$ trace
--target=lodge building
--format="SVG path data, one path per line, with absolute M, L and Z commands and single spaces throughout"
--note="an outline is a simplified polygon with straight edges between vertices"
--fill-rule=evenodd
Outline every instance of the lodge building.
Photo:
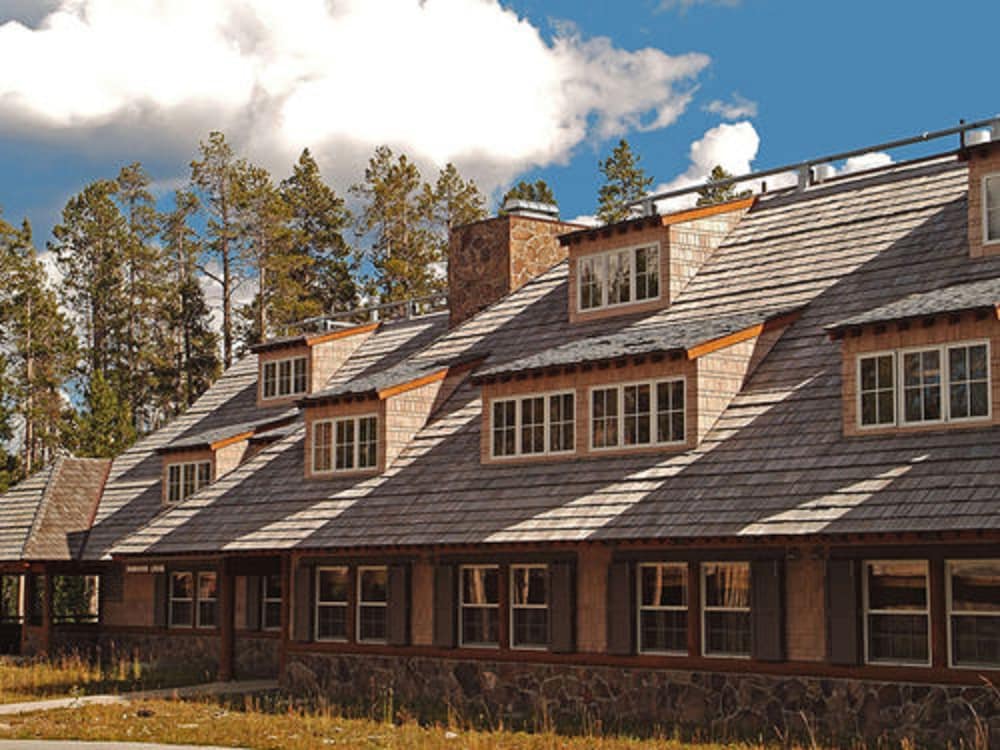
M 111 461 L 63 457 L 0 498 L 0 551 L 6 643 L 24 654 L 87 646 L 198 665 L 222 677 L 279 676 L 292 688 L 344 699 L 392 688 L 397 700 L 438 699 L 469 710 L 524 716 L 544 704 L 556 716 L 672 724 L 723 732 L 800 731 L 805 720 L 830 736 L 918 736 L 941 742 L 969 738 L 980 721 L 1000 735 L 1000 699 L 983 682 L 1000 683 L 1000 141 L 963 142 L 960 150 L 723 203 L 594 228 L 569 225 L 530 206 L 455 230 L 451 239 L 448 311 L 340 323 L 264 342 L 231 368 L 187 413 Z M 70 612 L 56 600 L 56 580 L 83 580 L 87 606 Z

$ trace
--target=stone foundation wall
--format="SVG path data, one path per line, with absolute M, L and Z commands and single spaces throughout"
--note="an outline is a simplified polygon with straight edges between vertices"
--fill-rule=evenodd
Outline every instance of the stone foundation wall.
M 280 665 L 280 639 L 271 637 L 258 637 L 241 635 L 236 638 L 234 649 L 234 671 L 237 679 L 263 678 L 274 678 L 278 676 Z
M 152 670 L 160 672 L 181 672 L 194 678 L 215 679 L 219 666 L 220 645 L 218 637 L 203 635 L 167 635 L 156 633 L 134 633 L 106 631 L 101 633 L 99 640 L 101 658 L 110 661 L 135 658 Z
M 374 702 L 381 713 L 387 707 L 456 712 L 464 718 L 508 725 L 549 726 L 611 731 L 644 729 L 719 739 L 741 738 L 777 742 L 784 736 L 806 739 L 813 732 L 818 740 L 849 746 L 860 737 L 870 744 L 914 739 L 920 747 L 973 745 L 978 725 L 992 732 L 992 748 L 1000 741 L 1000 694 L 988 687 L 958 687 L 885 683 L 857 680 L 683 672 L 677 671 L 450 660 L 420 657 L 400 657 L 292 652 L 284 679 L 288 688 L 298 694 L 349 705 Z

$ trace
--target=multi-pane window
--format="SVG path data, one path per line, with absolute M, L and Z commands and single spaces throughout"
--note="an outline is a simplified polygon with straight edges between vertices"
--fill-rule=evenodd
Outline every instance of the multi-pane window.
M 751 648 L 750 593 L 750 564 L 743 562 L 702 563 L 703 625 L 703 649 L 706 656 L 749 656 Z
M 929 664 L 929 630 L 928 565 L 923 561 L 870 561 L 865 563 L 864 593 L 866 645 L 866 660 L 870 662 L 925 665 Z
M 169 586 L 169 617 L 168 622 L 171 627 L 192 627 L 194 618 L 195 585 L 194 578 L 194 572 L 171 572 Z
M 169 464 L 167 468 L 167 500 L 171 503 L 179 502 L 211 483 L 211 476 L 212 470 L 210 461 L 200 461 Z
M 316 572 L 316 583 L 315 638 L 321 641 L 342 641 L 348 638 L 347 630 L 349 606 L 349 569 L 345 565 L 335 567 L 317 567 Z
M 197 627 L 202 628 L 214 628 L 217 624 L 217 616 L 218 581 L 216 572 L 207 572 L 203 571 L 198 573 L 197 580 L 198 584 L 197 597 Z
M 534 395 L 508 399 L 499 399 L 492 402 L 491 446 L 492 456 L 496 458 L 513 456 L 573 452 L 575 445 L 575 398 L 573 392 Z
M 548 567 L 544 565 L 513 565 L 510 569 L 511 590 L 510 594 L 511 648 L 544 648 L 548 645 L 549 637 Z
M 578 305 L 581 311 L 624 305 L 658 298 L 660 294 L 660 265 L 659 246 L 654 245 L 613 251 L 581 257 L 577 262 L 579 294 Z
M 983 209 L 984 239 L 986 243 L 1000 242 L 1000 175 L 987 175 L 983 180 Z
M 644 563 L 638 567 L 638 643 L 640 653 L 686 653 L 688 620 L 687 565 L 682 563 Z
M 269 360 L 263 364 L 263 399 L 282 398 L 306 393 L 308 387 L 307 368 L 307 357 L 303 356 L 276 360 Z
M 378 463 L 378 426 L 377 417 L 369 415 L 332 420 L 316 421 L 312 425 L 313 441 L 313 473 L 376 468 Z
M 685 399 L 683 378 L 656 382 L 629 384 L 591 389 L 591 445 L 592 449 L 627 448 L 684 442 L 685 436 Z
M 263 630 L 280 630 L 281 626 L 282 594 L 282 576 L 276 573 L 263 576 L 261 580 L 261 626 Z
M 929 424 L 941 422 L 984 419 L 991 414 L 990 389 L 989 345 L 985 342 L 962 342 L 955 344 L 866 355 L 858 358 L 858 424 L 862 427 Z
M 948 567 L 948 604 L 951 664 L 957 667 L 984 667 L 992 669 L 1000 668 L 1000 560 L 966 560 L 949 562 Z
M 358 567 L 357 639 L 361 642 L 385 642 L 387 637 L 387 596 L 388 588 L 386 567 Z
M 460 637 L 462 646 L 487 647 L 497 647 L 499 643 L 499 596 L 500 572 L 497 566 L 479 565 L 477 566 L 463 566 L 460 570 Z

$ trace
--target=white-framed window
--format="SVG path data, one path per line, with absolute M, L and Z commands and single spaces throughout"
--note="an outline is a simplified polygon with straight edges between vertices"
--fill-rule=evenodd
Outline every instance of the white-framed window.
M 491 457 L 498 458 L 520 456 L 570 453 L 575 450 L 575 393 L 571 391 L 551 392 L 491 400 Z
M 590 446 L 592 450 L 630 448 L 683 443 L 685 439 L 685 378 L 672 378 L 665 380 L 591 387 L 590 392 Z
M 194 573 L 189 571 L 175 571 L 170 573 L 168 607 L 168 622 L 170 627 L 192 627 L 194 623 L 194 613 L 195 591 Z
M 197 461 L 195 462 L 183 462 L 168 464 L 167 469 L 167 502 L 176 503 L 195 493 L 212 482 L 212 466 L 210 461 Z
M 357 641 L 362 642 L 386 643 L 387 638 L 388 574 L 386 566 L 359 566 L 357 570 L 357 589 L 358 593 L 357 612 Z
M 668 654 L 687 654 L 688 604 L 688 566 L 684 563 L 643 563 L 638 566 L 637 586 L 638 590 L 637 642 L 640 653 Z
M 278 573 L 261 576 L 261 630 L 272 631 L 281 630 L 282 590 L 282 576 Z
M 863 591 L 865 648 L 866 663 L 884 663 L 902 665 L 928 666 L 930 662 L 929 567 L 926 561 L 896 560 L 877 560 L 864 562 Z
M 469 565 L 460 567 L 460 644 L 467 647 L 494 648 L 499 647 L 499 603 L 500 571 L 498 565 Z
M 543 564 L 519 564 L 510 566 L 510 646 L 514 649 L 546 649 L 549 643 L 549 602 L 548 567 Z
M 215 571 L 200 571 L 197 576 L 198 587 L 197 592 L 197 628 L 216 628 L 217 622 L 218 579 Z
M 1000 669 L 1000 559 L 987 560 L 957 560 L 946 562 L 946 575 L 949 642 L 949 656 L 951 667 Z
M 577 260 L 578 298 L 578 310 L 583 311 L 622 306 L 660 298 L 660 249 L 658 244 L 620 249 L 584 256 Z
M 984 244 L 990 244 L 1000 242 L 1000 174 L 991 174 L 983 177 L 982 200 L 983 222 L 983 232 Z
M 703 655 L 745 658 L 750 656 L 751 648 L 750 567 L 748 562 L 709 562 L 701 564 L 702 614 L 702 641 Z
M 263 400 L 306 394 L 308 387 L 307 364 L 307 356 L 302 355 L 288 358 L 268 360 L 262 364 L 262 396 Z
M 314 633 L 317 641 L 346 641 L 348 637 L 349 592 L 350 586 L 348 566 L 317 566 L 315 573 L 315 612 Z
M 857 369 L 857 420 L 859 428 L 870 428 L 987 420 L 991 417 L 990 343 L 984 340 L 960 342 L 859 355 Z
M 312 451 L 313 473 L 341 472 L 376 468 L 378 463 L 378 420 L 376 415 L 363 415 L 336 419 L 314 421 L 312 427 Z

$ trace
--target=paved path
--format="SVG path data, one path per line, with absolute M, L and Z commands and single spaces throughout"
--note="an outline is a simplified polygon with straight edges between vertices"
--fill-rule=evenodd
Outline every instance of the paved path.
M 97 695 L 52 699 L 10 704 L 0 704 L 0 716 L 20 715 L 35 712 L 95 705 L 121 704 L 136 700 L 203 697 L 208 696 L 237 695 L 262 692 L 278 688 L 277 680 L 257 680 L 249 681 L 216 682 L 183 687 L 125 693 L 117 695 Z M 0 744 L 0 748 L 21 747 L 32 747 L 29 745 L 9 745 Z M 105 747 L 126 747 L 129 745 L 116 745 L 112 744 Z
M 44 740 L 0 740 L 0 750 L 241 750 L 237 748 L 224 748 L 208 746 L 172 745 L 141 743 L 109 742 L 84 742 L 61 740 L 48 741 Z

